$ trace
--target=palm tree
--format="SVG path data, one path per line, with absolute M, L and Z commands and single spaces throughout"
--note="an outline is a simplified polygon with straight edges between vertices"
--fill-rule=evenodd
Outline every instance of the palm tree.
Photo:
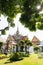
M 24 40 L 20 40 L 19 43 L 21 53 L 22 51 L 23 53 L 24 44 Z
M 25 50 L 27 53 L 27 45 L 30 46 L 32 46 L 32 44 L 28 38 L 26 39 L 25 39 L 24 43 L 25 41 Z
M 30 46 L 32 46 L 32 44 L 28 38 L 24 39 L 26 40 L 20 40 L 18 44 L 19 44 L 20 48 L 21 53 L 25 47 L 25 52 L 27 52 L 27 45 Z
M 26 45 L 32 46 L 32 44 L 30 40 L 28 39 L 26 39 L 25 42 Z

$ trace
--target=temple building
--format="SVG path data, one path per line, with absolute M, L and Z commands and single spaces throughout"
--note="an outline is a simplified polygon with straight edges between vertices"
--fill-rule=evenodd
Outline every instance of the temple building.
M 11 52 L 18 52 L 19 50 L 20 52 L 24 52 L 27 51 L 27 52 L 33 52 L 33 50 L 31 51 L 31 49 L 29 49 L 30 47 L 33 48 L 33 47 L 31 47 L 31 46 L 27 45 L 26 41 L 25 44 L 21 45 L 21 44 L 19 44 L 20 40 L 23 40 L 23 41 L 29 38 L 27 36 L 24 36 L 19 33 L 19 29 L 17 28 L 16 34 L 13 35 L 10 35 L 8 37 L 2 48 L 3 51 L 2 51 L 4 53 L 5 52 L 11 53 Z M 40 44 L 40 40 L 36 36 L 34 36 L 31 42 L 33 45 L 35 44 L 35 45 L 39 45 Z M 29 51 L 30 50 L 30 51 Z
M 33 43 L 31 44 L 39 45 L 41 41 L 35 36 L 34 36 L 31 42 Z
M 29 37 L 25 36 L 24 36 L 20 34 L 19 33 L 19 29 L 17 28 L 16 34 L 12 35 L 9 35 L 6 41 L 9 40 L 11 42 L 13 42 L 11 43 L 15 45 L 18 44 L 20 40 L 24 40 Z
M 8 49 L 10 53 L 11 50 L 12 52 L 15 51 L 20 51 L 20 46 L 18 46 L 18 42 L 19 44 L 20 40 L 24 40 L 28 38 L 27 36 L 22 36 L 24 35 L 19 34 L 19 29 L 17 28 L 16 34 L 12 35 L 9 35 L 6 41 L 6 43 L 4 47 L 6 51 L 6 47 L 7 48 L 10 48 Z M 8 46 L 9 47 L 7 47 L 7 46 Z

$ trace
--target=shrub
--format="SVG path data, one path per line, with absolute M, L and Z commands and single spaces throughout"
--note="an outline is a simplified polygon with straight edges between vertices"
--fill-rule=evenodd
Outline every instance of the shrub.
M 26 53 L 22 53 L 22 56 L 25 57 L 29 57 L 29 52 L 24 52 Z
M 39 47 L 35 46 L 37 47 L 34 47 L 35 54 L 36 53 L 38 53 Z
M 21 53 L 19 52 L 14 52 L 16 53 L 11 53 L 10 57 L 10 61 L 16 61 L 24 59 L 23 58 Z
M 34 47 L 34 50 L 37 50 L 35 51 L 39 50 L 39 47 Z
M 4 54 L 0 54 L 0 59 L 3 59 L 8 57 Z

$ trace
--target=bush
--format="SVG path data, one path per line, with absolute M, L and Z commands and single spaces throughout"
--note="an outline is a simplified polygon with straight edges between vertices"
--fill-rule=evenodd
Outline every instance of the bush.
M 34 47 L 35 54 L 36 53 L 38 53 L 39 47 Z
M 21 55 L 24 57 L 29 57 L 29 52 L 26 52 Z
M 16 53 L 11 53 L 10 57 L 10 61 L 16 61 L 24 59 L 23 58 L 21 53 L 19 52 L 14 52 Z
M 39 48 L 40 47 L 35 47 L 34 50 L 38 50 Z
M 0 54 L 0 59 L 3 59 L 8 57 L 4 54 Z

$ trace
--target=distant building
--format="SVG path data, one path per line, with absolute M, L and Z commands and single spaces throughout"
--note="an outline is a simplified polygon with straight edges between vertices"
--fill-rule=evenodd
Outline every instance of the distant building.
M 35 36 L 34 36 L 31 42 L 32 42 L 32 44 L 40 45 L 38 44 L 40 44 L 40 40 Z
M 24 35 L 19 34 L 19 29 L 17 28 L 16 34 L 12 35 L 9 35 L 6 41 L 5 48 L 7 44 L 9 44 L 8 47 L 9 45 L 9 50 L 15 51 L 19 51 L 18 50 L 20 51 L 20 45 L 19 47 L 18 44 L 20 40 L 24 40 L 28 38 L 27 36 L 22 36 Z
M 11 43 L 15 45 L 18 44 L 20 40 L 24 40 L 28 38 L 27 36 L 22 36 L 24 35 L 19 34 L 19 29 L 17 28 L 16 34 L 12 35 L 9 35 L 6 41 L 9 40 L 10 42 Z
M 43 52 L 43 41 L 42 41 L 39 46 L 40 50 L 40 52 Z

